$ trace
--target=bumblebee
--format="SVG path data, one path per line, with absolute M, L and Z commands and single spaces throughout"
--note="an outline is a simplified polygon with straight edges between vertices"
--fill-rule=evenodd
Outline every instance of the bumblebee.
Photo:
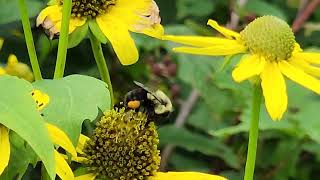
M 124 107 L 127 109 L 132 109 L 137 111 L 144 112 L 148 115 L 147 116 L 148 121 L 153 121 L 158 122 L 165 118 L 167 118 L 169 115 L 173 110 L 172 104 L 170 99 L 169 98 L 164 92 L 160 90 L 152 91 L 141 83 L 134 81 L 134 83 L 139 87 L 129 92 L 125 95 L 124 102 Z

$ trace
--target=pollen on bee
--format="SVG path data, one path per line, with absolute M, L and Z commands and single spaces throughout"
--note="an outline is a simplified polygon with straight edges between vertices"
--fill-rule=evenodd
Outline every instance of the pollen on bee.
M 129 101 L 127 104 L 128 107 L 132 109 L 136 109 L 140 107 L 140 101 L 136 100 L 131 100 L 133 101 Z

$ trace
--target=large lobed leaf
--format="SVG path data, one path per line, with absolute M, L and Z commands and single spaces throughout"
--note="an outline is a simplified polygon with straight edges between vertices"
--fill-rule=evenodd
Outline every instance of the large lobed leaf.
M 56 80 L 46 80 L 38 81 L 33 84 L 35 88 L 40 90 L 45 93 L 49 95 L 50 101 L 48 105 L 43 109 L 42 113 L 44 118 L 49 122 L 57 126 L 63 130 L 70 138 L 74 145 L 76 145 L 80 134 L 83 121 L 87 119 L 94 120 L 98 114 L 98 109 L 99 107 L 102 111 L 109 110 L 111 106 L 110 95 L 109 91 L 106 84 L 99 80 L 92 77 L 80 75 L 72 75 Z
M 24 80 L 19 79 L 15 77 L 5 75 L 0 77 L 0 87 L 1 85 L 0 94 L 1 92 L 0 101 L 0 123 L 7 127 L 11 130 L 15 132 L 29 144 L 34 151 L 42 161 L 45 166 L 48 173 L 53 180 L 55 176 L 55 167 L 52 141 L 50 140 L 45 123 L 41 117 L 40 114 L 36 108 L 36 104 L 31 95 L 32 88 L 31 84 Z

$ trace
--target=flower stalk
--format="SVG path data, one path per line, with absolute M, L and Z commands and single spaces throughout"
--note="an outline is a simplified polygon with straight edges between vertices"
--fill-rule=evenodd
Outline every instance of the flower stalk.
M 42 78 L 42 77 L 38 61 L 34 44 L 32 33 L 29 20 L 28 12 L 25 0 L 19 0 L 18 5 L 19 3 L 19 9 L 22 23 L 25 37 L 27 48 L 33 73 L 34 73 L 35 80 L 41 80 Z
M 94 35 L 90 34 L 90 40 L 92 49 L 97 66 L 102 80 L 108 85 L 108 88 L 110 92 L 111 100 L 111 104 L 113 107 L 114 103 L 113 90 L 111 81 L 108 69 L 105 58 L 104 57 L 102 49 L 101 44 L 97 38 Z
M 253 180 L 255 165 L 257 146 L 258 137 L 259 125 L 259 121 L 260 111 L 262 96 L 262 91 L 260 85 L 261 84 L 254 84 L 253 91 L 252 107 L 250 123 L 249 138 L 249 142 L 248 147 L 246 164 L 245 169 L 245 173 L 244 180 Z
M 61 26 L 61 30 L 59 39 L 58 50 L 56 66 L 55 65 L 54 79 L 61 78 L 63 77 L 65 68 L 67 51 L 68 43 L 69 25 L 71 14 L 72 0 L 64 0 L 63 2 L 62 19 Z

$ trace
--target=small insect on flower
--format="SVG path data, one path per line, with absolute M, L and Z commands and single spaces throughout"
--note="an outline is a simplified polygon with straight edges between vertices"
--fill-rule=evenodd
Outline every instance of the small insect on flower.
M 141 83 L 134 81 L 135 84 L 139 87 L 130 91 L 125 95 L 124 102 L 122 106 L 129 110 L 131 109 L 142 112 L 145 112 L 147 115 L 148 122 L 154 121 L 159 122 L 164 119 L 168 117 L 169 115 L 173 110 L 172 104 L 170 99 L 163 91 L 159 90 L 153 91 L 148 88 Z

